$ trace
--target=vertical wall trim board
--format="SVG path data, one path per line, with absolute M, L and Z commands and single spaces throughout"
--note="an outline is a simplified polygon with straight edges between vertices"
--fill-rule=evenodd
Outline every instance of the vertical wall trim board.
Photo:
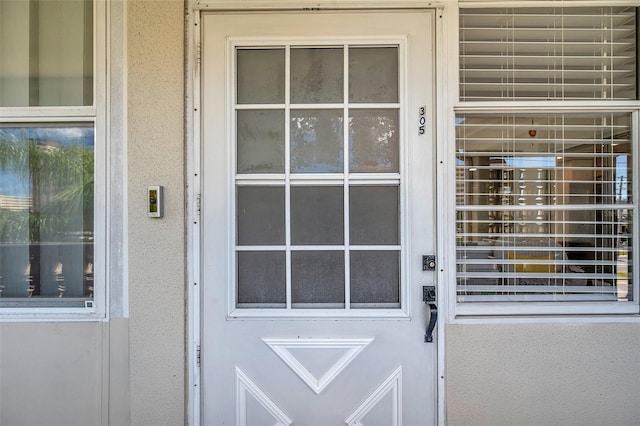
M 39 69 L 40 55 L 40 34 L 39 30 L 40 26 L 40 21 L 39 12 L 40 6 L 39 4 L 40 0 L 29 0 L 29 85 L 29 106 L 39 106 L 39 97 L 40 75 Z

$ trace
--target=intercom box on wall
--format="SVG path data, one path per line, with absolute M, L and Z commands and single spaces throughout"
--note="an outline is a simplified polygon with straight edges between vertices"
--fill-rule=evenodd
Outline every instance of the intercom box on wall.
M 163 187 L 157 185 L 153 186 L 148 186 L 148 213 L 149 217 L 154 218 L 159 218 L 163 217 Z

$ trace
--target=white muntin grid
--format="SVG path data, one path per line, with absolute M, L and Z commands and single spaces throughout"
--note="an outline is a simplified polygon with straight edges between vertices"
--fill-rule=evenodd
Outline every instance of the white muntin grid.
M 281 104 L 237 104 L 235 90 L 230 91 L 231 113 L 229 117 L 230 140 L 230 170 L 234 170 L 230 193 L 230 223 L 233 229 L 230 233 L 232 258 L 229 273 L 230 280 L 229 309 L 231 316 L 289 315 L 298 316 L 310 315 L 365 316 L 407 316 L 403 309 L 406 305 L 404 245 L 406 229 L 406 188 L 403 184 L 405 169 L 405 120 L 403 108 L 406 54 L 406 37 L 389 38 L 371 37 L 351 39 L 325 37 L 288 40 L 263 38 L 259 40 L 239 38 L 228 39 L 227 52 L 229 59 L 229 87 L 236 88 L 235 52 L 239 49 L 246 48 L 283 49 L 285 56 L 285 102 Z M 291 145 L 289 127 L 292 111 L 311 110 L 341 110 L 343 127 L 343 167 L 349 168 L 349 119 L 351 110 L 382 109 L 397 114 L 399 141 L 399 172 L 364 173 L 344 171 L 340 173 L 291 173 Z M 236 172 L 237 163 L 235 143 L 236 139 L 236 112 L 247 110 L 284 110 L 284 173 L 241 174 Z M 291 235 L 291 188 L 304 186 L 343 187 L 343 244 L 331 245 L 293 245 Z M 338 103 L 294 104 L 290 102 L 290 49 L 297 47 L 340 48 L 343 52 L 343 101 Z M 399 200 L 398 211 L 400 245 L 352 245 L 350 239 L 349 215 L 350 211 L 350 189 L 354 186 L 397 187 Z M 236 189 L 245 186 L 279 186 L 284 188 L 285 245 L 239 245 L 235 242 L 236 234 Z M 341 251 L 344 256 L 344 303 L 314 305 L 292 303 L 292 278 L 291 261 L 292 253 L 304 251 Z M 362 47 L 392 47 L 398 49 L 398 103 L 349 103 L 349 48 Z M 396 251 L 399 257 L 399 303 L 381 304 L 358 304 L 356 310 L 352 309 L 350 286 L 350 253 L 357 250 L 376 251 Z M 244 251 L 277 251 L 285 253 L 286 301 L 284 306 L 263 304 L 237 306 L 237 254 Z

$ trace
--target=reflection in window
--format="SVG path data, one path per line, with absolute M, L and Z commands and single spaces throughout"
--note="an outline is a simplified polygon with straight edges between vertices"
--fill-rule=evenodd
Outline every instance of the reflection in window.
M 249 111 L 237 111 L 237 173 L 282 173 L 284 169 L 284 111 L 278 110 L 247 110 Z
M 477 114 L 458 116 L 456 129 L 458 298 L 460 302 L 489 301 L 624 301 L 633 299 L 630 256 L 633 203 L 631 191 L 632 168 L 631 122 L 629 113 L 614 114 L 570 114 L 522 116 L 516 115 L 490 116 Z
M 399 114 L 397 109 L 392 110 L 374 109 L 350 110 L 351 115 L 349 124 L 350 138 L 350 172 L 399 172 Z
M 76 299 L 79 306 L 84 306 L 83 300 L 93 298 L 94 174 L 94 128 L 89 126 L 76 125 L 65 127 L 0 127 L 0 295 L 4 302 L 17 298 L 53 298 Z
M 19 1 L 9 1 L 1 0 L 0 5 L 0 26 L 2 33 L 0 40 L 0 106 L 7 107 L 42 106 L 89 106 L 93 104 L 93 0 Z
M 288 46 L 236 47 L 235 147 L 236 172 L 234 178 L 236 289 L 236 307 L 296 310 L 317 308 L 336 309 L 397 309 L 401 307 L 401 187 L 404 183 L 400 174 L 400 91 L 398 46 L 312 46 L 292 44 Z M 289 79 L 286 91 L 283 84 L 286 75 Z
M 290 53 L 291 97 L 291 102 L 297 104 L 332 103 L 338 103 L 343 101 L 344 68 L 343 64 L 344 54 L 342 48 L 293 48 Z
M 291 114 L 290 136 L 291 144 L 291 173 L 343 173 L 344 162 L 343 141 L 343 110 L 293 110 Z
M 384 102 L 397 103 L 399 98 L 398 85 L 398 47 L 352 47 L 349 51 L 349 101 L 356 103 Z

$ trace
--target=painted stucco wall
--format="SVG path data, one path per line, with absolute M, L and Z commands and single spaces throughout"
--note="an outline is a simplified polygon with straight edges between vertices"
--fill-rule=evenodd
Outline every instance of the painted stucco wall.
M 99 322 L 87 323 L 0 323 L 0 424 L 4 426 L 23 426 L 45 425 L 49 426 L 100 425 L 103 416 L 102 397 L 102 376 L 105 353 L 103 343 L 103 324 Z
M 0 322 L 0 426 L 62 426 L 129 425 L 128 358 L 128 323 L 126 319 L 120 318 L 105 322 Z
M 512 324 L 508 325 L 447 325 L 446 330 L 446 375 L 447 419 L 449 425 L 497 426 L 504 425 L 640 425 L 640 324 Z
M 128 309 L 130 319 L 113 319 L 108 323 L 0 323 L 0 424 L 5 425 L 182 425 L 185 421 L 185 280 L 183 88 L 184 33 L 182 0 L 128 0 L 127 4 L 127 94 L 128 252 Z M 640 324 L 553 324 L 467 325 L 446 325 L 446 401 L 448 425 L 640 425 Z M 156 184 L 165 186 L 165 218 L 149 219 L 146 215 L 146 186 Z M 118 306 L 125 317 L 127 308 Z
M 126 220 L 122 219 L 126 207 L 125 162 L 124 119 L 123 115 L 124 83 L 124 63 L 123 59 L 124 37 L 123 2 L 115 1 L 108 4 L 110 11 L 111 41 L 109 47 L 111 53 L 109 86 L 110 90 L 108 176 L 109 186 L 108 233 L 111 243 L 109 247 L 109 313 L 108 320 L 66 321 L 9 321 L 0 323 L 0 426 L 19 426 L 130 425 L 129 367 L 129 325 L 127 314 L 126 250 Z
M 182 0 L 135 0 L 127 2 L 128 160 L 128 176 L 129 282 L 131 425 L 184 425 L 185 399 L 185 287 L 184 146 L 184 90 L 184 4 Z M 165 217 L 160 219 L 151 219 L 147 216 L 146 193 L 147 185 L 164 185 Z

